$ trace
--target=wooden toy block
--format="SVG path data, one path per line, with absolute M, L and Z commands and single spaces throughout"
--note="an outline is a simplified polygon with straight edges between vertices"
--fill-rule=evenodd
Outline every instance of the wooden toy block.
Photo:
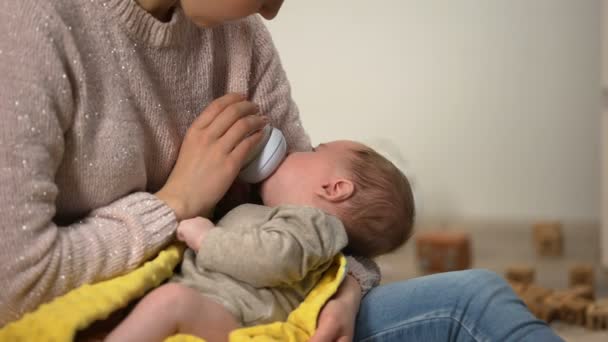
M 597 330 L 608 330 L 608 299 L 604 299 L 597 302 L 593 303 L 587 307 L 586 316 L 587 316 L 586 325 L 588 329 Z
M 564 299 L 554 293 L 545 298 L 540 307 L 540 313 L 537 317 L 543 320 L 548 323 L 552 322 L 554 320 L 560 319 L 560 314 L 562 313 L 564 304 Z
M 570 293 L 571 297 L 580 298 L 590 300 L 594 300 L 595 296 L 594 290 L 591 286 L 585 285 L 578 285 L 566 290 L 566 291 Z
M 571 267 L 569 271 L 569 287 L 574 287 L 580 285 L 588 286 L 589 287 L 594 288 L 594 270 L 592 265 L 586 264 L 580 264 Z
M 563 253 L 563 239 L 561 222 L 540 222 L 533 225 L 533 235 L 534 243 L 537 255 L 542 256 L 561 256 Z
M 527 286 L 522 295 L 520 296 L 528 308 L 535 316 L 540 318 L 542 314 L 542 310 L 545 298 L 549 297 L 553 292 L 553 290 L 545 288 L 532 284 Z
M 549 323 L 554 320 L 559 319 L 564 305 L 565 301 L 570 298 L 574 298 L 574 295 L 570 291 L 566 290 L 552 290 L 549 294 L 545 296 L 541 299 L 539 298 L 540 303 L 537 317 Z
M 586 321 L 586 317 L 587 311 L 588 306 L 592 304 L 592 301 L 590 300 L 578 297 L 573 297 L 564 299 L 560 314 L 560 319 L 568 323 L 572 324 L 581 325 L 585 325 Z
M 462 270 L 467 269 L 471 267 L 471 246 L 470 235 L 463 232 L 445 231 L 425 232 L 416 234 L 416 254 L 420 271 L 426 274 Z
M 520 283 L 526 285 L 533 283 L 535 275 L 535 271 L 533 267 L 522 265 L 518 265 L 516 266 L 512 266 L 508 267 L 505 273 L 505 278 L 510 282 Z
M 564 301 L 568 299 L 575 298 L 579 298 L 584 295 L 583 291 L 580 290 L 576 289 L 565 289 L 557 290 L 552 293 L 552 296 L 556 298 L 557 299 Z

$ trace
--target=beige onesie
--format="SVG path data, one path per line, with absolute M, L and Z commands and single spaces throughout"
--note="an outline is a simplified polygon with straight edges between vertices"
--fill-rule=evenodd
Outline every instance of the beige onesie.
M 283 206 L 275 208 L 250 204 L 245 204 L 234 209 L 224 216 L 217 224 L 217 228 L 210 230 L 197 253 L 190 249 L 186 251 L 181 268 L 181 273 L 173 277 L 172 281 L 178 282 L 200 291 L 204 295 L 224 305 L 243 326 L 249 326 L 285 320 L 288 314 L 299 305 L 331 264 L 334 257 L 347 243 L 347 235 L 340 220 L 315 208 L 295 206 Z

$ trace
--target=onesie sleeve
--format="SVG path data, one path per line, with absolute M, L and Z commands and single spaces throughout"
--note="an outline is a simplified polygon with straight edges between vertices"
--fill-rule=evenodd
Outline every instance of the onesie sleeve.
M 271 287 L 291 284 L 302 280 L 308 272 L 328 265 L 333 259 L 347 244 L 347 237 L 342 224 L 338 219 L 313 208 L 291 207 L 280 207 L 268 221 L 256 227 L 220 227 L 210 230 L 202 243 L 197 255 L 197 264 L 209 270 L 220 272 L 257 287 Z

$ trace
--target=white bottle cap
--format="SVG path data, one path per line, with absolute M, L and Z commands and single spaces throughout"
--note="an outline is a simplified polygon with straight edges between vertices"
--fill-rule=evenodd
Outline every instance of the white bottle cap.
M 287 154 L 287 143 L 281 131 L 273 127 L 268 126 L 264 129 L 265 137 L 260 143 L 261 150 L 259 147 L 254 149 L 254 153 L 258 151 L 256 156 L 244 166 L 239 174 L 239 178 L 245 182 L 250 183 L 258 183 L 270 176 L 279 166 Z

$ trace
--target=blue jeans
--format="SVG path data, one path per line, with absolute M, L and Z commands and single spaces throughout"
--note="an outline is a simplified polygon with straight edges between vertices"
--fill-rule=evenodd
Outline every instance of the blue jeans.
M 505 281 L 495 273 L 485 270 L 469 270 L 432 275 L 381 286 L 370 291 L 362 301 L 356 324 L 355 341 L 367 342 L 378 341 L 459 341 L 531 341 L 538 342 L 563 340 L 554 333 L 548 325 L 534 317 Z

